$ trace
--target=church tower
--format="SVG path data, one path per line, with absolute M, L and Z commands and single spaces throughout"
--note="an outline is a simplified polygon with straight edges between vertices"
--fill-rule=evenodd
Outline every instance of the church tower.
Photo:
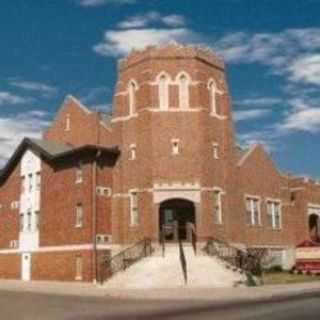
M 114 95 L 113 114 L 112 120 L 114 143 L 121 148 L 121 158 L 114 169 L 113 186 L 113 233 L 115 242 L 132 242 L 144 237 L 158 240 L 162 224 L 174 221 L 182 229 L 188 223 L 194 224 L 199 237 L 208 237 L 214 232 L 222 232 L 225 227 L 223 213 L 228 205 L 223 199 L 228 187 L 228 175 L 232 174 L 234 137 L 230 106 L 230 100 L 223 62 L 211 51 L 196 47 L 172 44 L 159 47 L 148 47 L 141 51 L 134 51 L 126 58 L 118 62 L 118 79 Z M 185 237 L 185 231 L 181 231 L 180 237 Z

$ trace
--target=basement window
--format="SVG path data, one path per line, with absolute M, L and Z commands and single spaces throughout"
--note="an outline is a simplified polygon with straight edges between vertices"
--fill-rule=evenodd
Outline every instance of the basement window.
M 138 193 L 136 192 L 131 192 L 130 195 L 130 224 L 131 226 L 135 226 L 139 224 L 139 220 L 138 203 Z
M 213 210 L 214 222 L 217 224 L 222 224 L 223 219 L 222 218 L 222 192 L 219 190 L 215 190 L 213 196 Z
M 78 255 L 80 256 L 76 256 L 75 263 L 75 280 L 80 281 L 82 280 L 83 272 L 83 261 L 82 256 Z

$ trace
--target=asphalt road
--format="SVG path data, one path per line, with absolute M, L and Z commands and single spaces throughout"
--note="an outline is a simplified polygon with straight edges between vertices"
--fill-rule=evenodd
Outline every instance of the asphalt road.
M 320 319 L 320 297 L 293 299 L 288 301 L 261 303 L 253 303 L 242 305 L 215 305 L 211 303 L 202 303 L 189 301 L 184 302 L 146 301 L 135 301 L 119 300 L 108 298 L 93 298 L 47 295 L 42 294 L 10 292 L 0 291 L 0 319 L 7 320 L 103 320 L 124 320 L 137 319 L 148 320 L 174 319 L 193 320 L 233 320 L 237 319 L 282 320 L 286 319 L 295 320 L 300 320 L 304 319 L 313 320 Z

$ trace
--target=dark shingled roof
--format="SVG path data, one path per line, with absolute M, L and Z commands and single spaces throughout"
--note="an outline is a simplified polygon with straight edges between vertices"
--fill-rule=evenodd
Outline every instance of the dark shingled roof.
M 6 180 L 19 161 L 24 152 L 28 149 L 30 149 L 41 156 L 44 159 L 48 161 L 54 161 L 76 155 L 85 154 L 96 152 L 106 155 L 110 156 L 116 159 L 120 153 L 118 146 L 105 147 L 97 145 L 84 145 L 78 147 L 63 143 L 55 141 L 48 140 L 36 139 L 25 138 L 20 144 L 15 151 L 2 170 L 0 170 L 0 183 Z

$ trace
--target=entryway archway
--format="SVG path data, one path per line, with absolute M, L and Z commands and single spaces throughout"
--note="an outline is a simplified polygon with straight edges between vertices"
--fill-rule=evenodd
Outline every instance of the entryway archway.
M 318 242 L 320 241 L 320 219 L 318 214 L 315 214 L 313 213 L 309 215 L 309 232 L 311 240 Z
M 195 206 L 193 202 L 188 200 L 182 199 L 172 199 L 164 201 L 160 204 L 159 215 L 159 229 L 160 237 L 164 236 L 166 241 L 170 241 L 187 240 L 188 236 L 188 229 L 187 231 L 188 224 L 196 225 L 195 212 Z

